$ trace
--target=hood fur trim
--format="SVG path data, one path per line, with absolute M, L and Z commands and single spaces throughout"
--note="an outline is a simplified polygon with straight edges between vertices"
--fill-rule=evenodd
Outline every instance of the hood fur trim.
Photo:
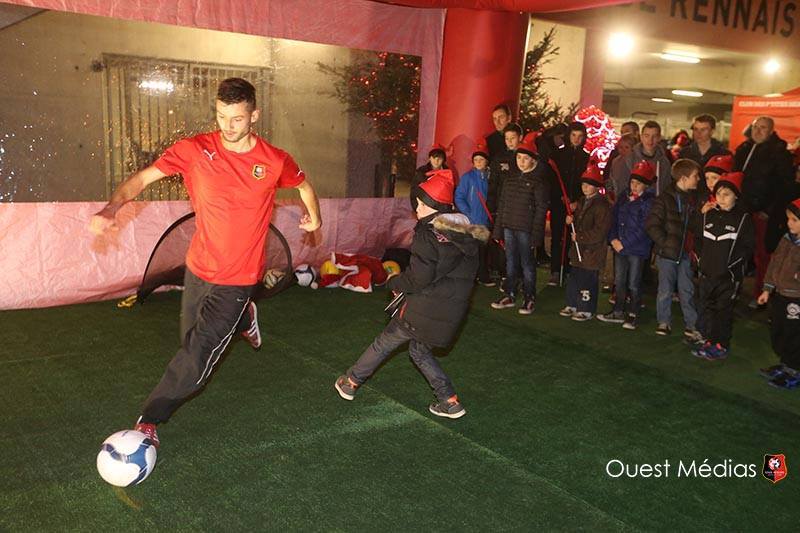
M 437 216 L 432 222 L 434 229 L 442 231 L 448 231 L 470 235 L 474 238 L 483 242 L 487 242 L 490 236 L 490 233 L 487 227 L 482 225 L 474 225 L 469 223 L 469 219 L 464 215 L 460 213 L 450 213 Z

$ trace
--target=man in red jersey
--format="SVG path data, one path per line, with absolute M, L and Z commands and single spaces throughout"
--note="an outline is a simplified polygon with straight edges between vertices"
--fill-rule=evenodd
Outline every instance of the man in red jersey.
M 277 188 L 297 188 L 308 213 L 301 218 L 299 228 L 311 233 L 321 226 L 318 201 L 313 188 L 291 156 L 266 142 L 250 130 L 259 117 L 255 96 L 255 88 L 243 78 L 230 78 L 220 82 L 216 100 L 216 120 L 219 130 L 184 139 L 173 145 L 152 165 L 131 175 L 114 192 L 108 204 L 91 219 L 89 230 L 97 235 L 116 230 L 115 213 L 127 202 L 132 200 L 151 183 L 170 175 L 181 173 L 196 215 L 196 231 L 189 247 L 181 312 L 181 347 L 168 365 L 163 377 L 147 399 L 135 429 L 144 432 L 158 447 L 157 424 L 168 421 L 175 410 L 191 396 L 203 388 L 217 362 L 234 335 L 241 333 L 254 349 L 261 345 L 256 306 L 250 297 L 264 270 L 264 247 Z

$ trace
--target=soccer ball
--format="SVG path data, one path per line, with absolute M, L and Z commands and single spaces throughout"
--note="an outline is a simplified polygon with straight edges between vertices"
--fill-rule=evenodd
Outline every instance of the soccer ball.
M 294 272 L 297 279 L 298 285 L 305 287 L 310 286 L 314 281 L 316 277 L 316 273 L 315 269 L 311 266 L 307 264 L 301 264 L 296 268 Z
M 151 440 L 143 433 L 133 430 L 123 430 L 115 433 L 108 437 L 103 443 L 97 457 L 97 468 L 100 475 L 105 481 L 115 486 L 124 487 L 140 483 L 151 473 L 156 463 L 157 451 Z

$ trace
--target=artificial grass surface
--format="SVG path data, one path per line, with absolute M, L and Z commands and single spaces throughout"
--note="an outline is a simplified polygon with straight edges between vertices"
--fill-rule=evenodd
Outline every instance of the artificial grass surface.
M 433 396 L 403 351 L 393 358 L 348 402 L 339 399 L 332 382 L 351 364 L 387 321 L 381 311 L 388 295 L 381 290 L 369 296 L 342 291 L 293 288 L 259 306 L 264 347 L 255 353 L 243 342 L 234 343 L 204 393 L 182 407 L 171 422 L 159 428 L 162 446 L 155 472 L 140 486 L 118 490 L 102 482 L 93 466 L 100 442 L 112 432 L 129 427 L 177 346 L 179 294 L 157 294 L 131 310 L 117 309 L 114 302 L 1 313 L 0 390 L 0 530 L 270 530 L 400 531 L 591 530 L 797 530 L 793 510 L 799 495 L 800 393 L 771 389 L 755 371 L 774 362 L 765 325 L 754 320 L 738 320 L 730 360 L 714 363 L 693 358 L 678 337 L 656 338 L 651 308 L 636 333 L 595 321 L 581 325 L 556 315 L 563 302 L 563 289 L 542 290 L 533 317 L 488 308 L 498 291 L 480 288 L 458 344 L 442 361 L 469 413 L 457 421 L 434 418 L 426 409 Z M 678 461 L 702 463 L 706 458 L 711 466 L 726 461 L 756 465 L 756 478 L 677 477 Z M 604 469 L 612 458 L 631 464 L 671 462 L 669 478 L 610 478 Z M 765 453 L 786 453 L 789 477 L 774 486 L 760 475 Z

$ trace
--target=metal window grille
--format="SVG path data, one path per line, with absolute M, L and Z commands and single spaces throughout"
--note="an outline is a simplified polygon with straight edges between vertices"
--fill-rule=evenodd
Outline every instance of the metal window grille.
M 256 88 L 257 102 L 266 103 L 268 81 L 268 68 L 185 62 L 131 56 L 104 54 L 102 59 L 104 91 L 104 123 L 106 134 L 106 157 L 107 195 L 131 174 L 150 165 L 173 143 L 183 138 L 214 129 L 214 99 L 219 82 L 229 77 L 241 77 L 251 82 Z M 170 176 L 148 187 L 138 198 L 142 200 L 178 200 L 188 198 L 180 176 Z M 258 123 L 267 124 L 263 116 Z

